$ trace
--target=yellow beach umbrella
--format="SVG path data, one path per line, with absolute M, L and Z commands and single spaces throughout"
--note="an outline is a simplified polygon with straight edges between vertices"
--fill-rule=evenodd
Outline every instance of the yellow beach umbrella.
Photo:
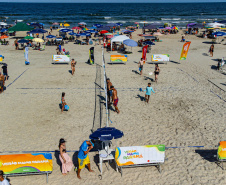
M 63 26 L 62 22 L 61 24 L 60 22 L 60 26 Z
M 64 24 L 65 27 L 69 27 L 71 25 L 67 23 Z
M 44 42 L 44 40 L 40 38 L 35 38 L 31 41 L 42 43 L 40 42 Z

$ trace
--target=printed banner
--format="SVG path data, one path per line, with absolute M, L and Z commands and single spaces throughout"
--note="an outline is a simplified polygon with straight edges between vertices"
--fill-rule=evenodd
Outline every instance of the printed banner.
M 69 63 L 70 61 L 70 57 L 67 55 L 53 55 L 52 58 L 54 62 L 63 63 Z
M 27 47 L 25 47 L 24 53 L 25 61 L 29 62 L 28 56 L 28 52 L 29 48 Z
M 218 158 L 221 159 L 226 160 L 226 141 L 222 141 L 219 143 L 218 152 Z
M 127 59 L 127 55 L 111 55 L 110 58 L 111 61 L 114 62 L 127 62 L 128 58 Z
M 26 173 L 37 172 L 52 172 L 52 166 L 53 168 L 52 161 L 52 154 L 50 153 L 33 153 L 31 154 L 24 154 L 4 155 L 0 155 L 0 170 L 1 170 L 6 174 Z
M 139 164 L 158 163 L 163 163 L 165 158 L 165 145 L 146 145 L 144 146 L 140 146 L 122 147 L 118 147 L 116 148 L 115 159 L 118 166 L 123 166 Z
M 183 46 L 181 54 L 180 60 L 186 60 L 188 51 L 190 46 L 191 42 L 186 42 Z
M 152 61 L 155 62 L 155 61 L 160 62 L 169 61 L 169 55 L 167 54 L 153 54 L 152 57 Z
M 146 60 L 146 56 L 148 45 L 147 45 L 143 47 L 142 52 L 142 57 L 144 60 L 144 64 Z

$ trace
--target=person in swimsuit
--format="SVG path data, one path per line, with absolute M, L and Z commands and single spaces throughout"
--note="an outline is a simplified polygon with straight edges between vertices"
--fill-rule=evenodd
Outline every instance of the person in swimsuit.
M 72 75 L 74 75 L 76 62 L 73 58 L 71 62 Z
M 5 80 L 8 80 L 8 74 L 7 65 L 3 65 L 2 67 L 4 77 L 5 75 Z
M 116 111 L 119 115 L 120 112 L 117 106 L 118 104 L 118 99 L 119 101 L 117 94 L 117 90 L 113 87 L 115 86 L 111 86 L 112 94 L 112 99 L 113 105 L 115 108 L 115 113 Z
M 64 99 L 65 95 L 65 92 L 62 92 L 62 96 L 61 101 L 62 107 L 61 112 L 63 112 L 65 107 L 65 105 L 67 105 L 65 101 L 65 97 Z
M 140 73 L 141 76 L 142 74 L 144 61 L 142 57 L 138 64 L 139 69 Z
M 0 71 L 0 92 L 1 94 L 4 90 L 4 88 L 5 78 L 3 74 L 2 75 Z
M 210 56 L 213 57 L 214 47 L 213 43 L 210 47 L 209 52 L 210 52 Z
M 147 85 L 146 90 L 143 91 L 146 91 L 145 98 L 145 102 L 149 103 L 149 99 L 150 99 L 151 92 L 155 93 L 152 87 L 151 88 L 151 83 L 148 83 L 148 87 Z
M 14 41 L 15 49 L 18 50 L 18 45 L 19 47 L 18 43 L 18 39 L 17 39 Z
M 111 89 L 112 83 L 111 83 L 109 78 L 107 78 L 106 82 L 107 80 L 107 90 L 108 100 L 108 104 L 112 103 L 111 102 L 111 98 L 112 100 L 111 96 L 112 98 L 112 90 Z
M 157 83 L 159 72 L 160 74 L 160 69 L 158 65 L 159 64 L 155 64 L 155 72 L 154 70 L 155 78 L 155 82 Z
M 59 149 L 60 151 L 59 158 L 62 164 L 62 173 L 63 175 L 67 175 L 67 172 L 70 172 L 73 167 L 73 163 L 70 157 L 66 152 L 66 144 L 65 144 L 66 142 L 62 137 L 59 142 Z

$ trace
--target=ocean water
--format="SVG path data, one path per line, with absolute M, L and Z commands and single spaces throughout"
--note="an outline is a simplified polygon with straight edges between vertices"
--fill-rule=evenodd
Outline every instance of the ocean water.
M 187 23 L 195 22 L 202 23 L 203 21 L 208 22 L 212 22 L 226 19 L 226 3 L 151 3 L 147 4 L 141 3 L 123 3 L 119 4 L 107 3 L 104 4 L 84 3 L 13 3 L 0 3 L 0 21 L 7 21 L 8 24 L 13 24 L 15 20 L 24 20 L 24 22 L 40 22 L 45 24 L 45 26 L 49 26 L 54 22 L 68 22 L 72 27 L 78 25 L 79 22 L 86 22 L 89 27 L 96 23 L 104 24 L 121 22 L 125 26 L 130 25 L 134 25 L 134 22 L 139 22 L 144 21 L 151 22 L 170 23 L 175 24 L 180 27 L 185 27 Z

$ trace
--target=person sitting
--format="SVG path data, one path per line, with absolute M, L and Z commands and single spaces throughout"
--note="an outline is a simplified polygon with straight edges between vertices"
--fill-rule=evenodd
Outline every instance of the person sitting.
M 185 42 L 185 38 L 183 34 L 182 37 L 181 42 Z

